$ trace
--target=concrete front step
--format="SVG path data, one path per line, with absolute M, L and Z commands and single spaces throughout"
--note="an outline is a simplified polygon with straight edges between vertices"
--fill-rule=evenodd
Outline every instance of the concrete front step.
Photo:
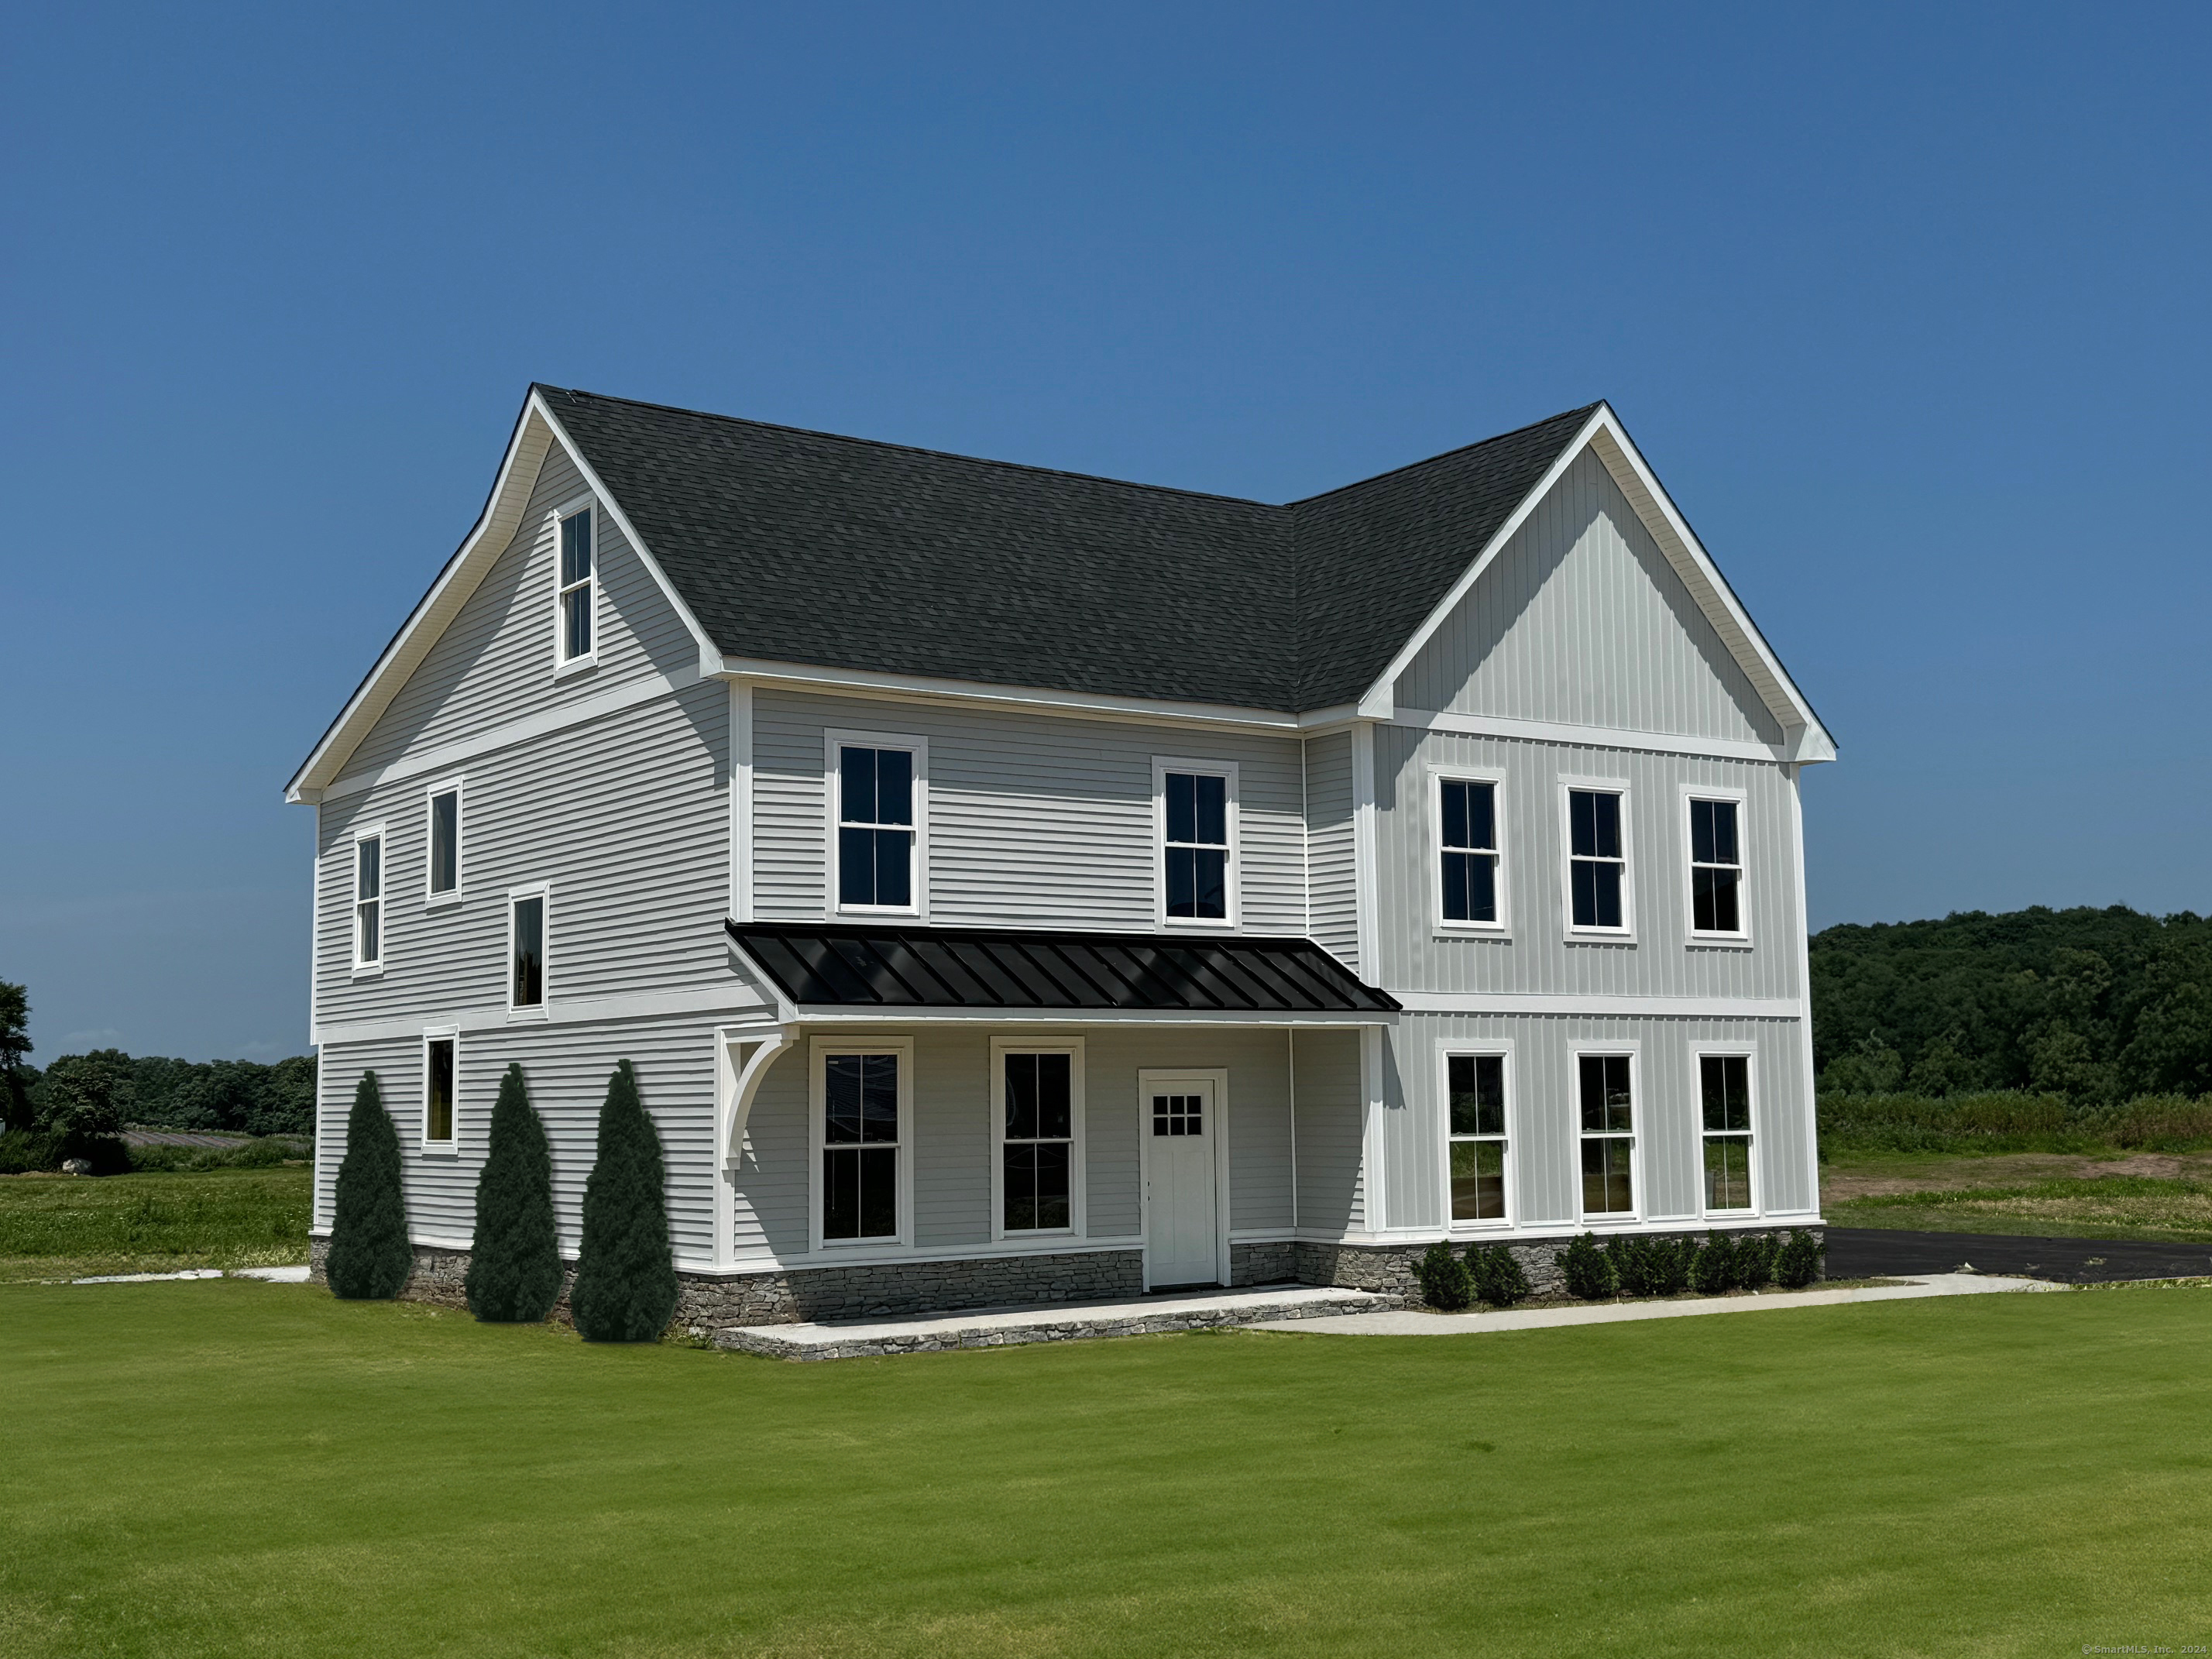
M 1397 1299 L 1358 1290 L 1280 1285 L 1244 1290 L 1160 1293 L 1133 1300 L 1066 1303 L 875 1320 L 725 1327 L 713 1333 L 715 1346 L 786 1359 L 819 1360 L 1152 1334 L 1363 1313 L 1397 1306 Z

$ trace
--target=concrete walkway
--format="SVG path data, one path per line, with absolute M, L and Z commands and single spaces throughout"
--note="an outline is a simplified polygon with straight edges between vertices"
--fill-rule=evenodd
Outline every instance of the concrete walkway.
M 726 1327 L 714 1331 L 715 1346 L 777 1358 L 816 1360 L 1004 1346 L 1267 1323 L 1299 1328 L 1301 1322 L 1334 1315 L 1360 1314 L 1390 1305 L 1390 1299 L 1358 1290 L 1280 1285 L 1249 1290 L 1163 1293 L 1121 1302 L 1073 1302 L 876 1320 Z
M 1969 1274 L 1937 1274 L 1904 1285 L 1759 1293 L 1756 1295 L 1659 1300 L 1586 1306 L 1452 1314 L 1395 1309 L 1287 1322 L 1259 1322 L 1256 1328 L 1361 1335 L 1456 1335 L 1950 1296 L 2064 1291 L 2069 1286 L 2034 1279 Z
M 243 1268 L 231 1270 L 209 1269 L 184 1270 L 167 1273 L 98 1276 L 75 1279 L 68 1282 L 79 1285 L 164 1282 L 220 1279 L 227 1276 L 247 1278 L 277 1283 L 306 1283 L 310 1271 L 306 1264 L 289 1266 Z

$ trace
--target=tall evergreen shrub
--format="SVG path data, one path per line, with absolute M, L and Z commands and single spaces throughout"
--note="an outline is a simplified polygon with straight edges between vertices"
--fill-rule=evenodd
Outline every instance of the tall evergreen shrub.
M 1474 1297 L 1474 1286 L 1467 1267 L 1454 1255 L 1448 1243 L 1440 1241 L 1431 1246 L 1413 1268 L 1425 1304 L 1449 1312 L 1468 1308 Z
M 1466 1254 L 1467 1267 L 1478 1297 L 1497 1308 L 1508 1309 L 1531 1295 L 1531 1285 L 1517 1257 L 1504 1244 L 1470 1245 Z
M 584 1197 L 580 1260 L 569 1301 L 576 1328 L 586 1340 L 641 1341 L 658 1339 L 674 1312 L 678 1295 L 665 1203 L 663 1152 L 652 1121 L 641 1103 L 631 1063 L 624 1059 L 612 1075 L 599 1125 L 596 1159 Z
M 384 1299 L 396 1297 L 410 1276 L 413 1264 L 402 1189 L 400 1152 L 396 1130 L 382 1103 L 377 1076 L 372 1070 L 361 1078 L 349 1117 L 346 1151 L 337 1177 L 331 1239 L 325 1266 L 332 1293 L 348 1299 Z
M 1716 1295 L 1735 1287 L 1738 1282 L 1738 1253 L 1735 1243 L 1726 1232 L 1711 1231 L 1703 1247 L 1696 1250 L 1690 1266 L 1690 1284 L 1699 1294 Z
M 1822 1275 L 1825 1250 L 1824 1242 L 1810 1232 L 1793 1228 L 1776 1254 L 1773 1276 L 1777 1282 L 1787 1288 L 1801 1288 L 1809 1285 Z
M 1554 1254 L 1555 1263 L 1562 1268 L 1569 1292 L 1585 1300 L 1606 1299 L 1614 1296 L 1620 1287 L 1615 1263 L 1598 1244 L 1595 1234 L 1586 1232 L 1572 1240 L 1565 1250 Z
M 1735 1282 L 1743 1288 L 1756 1290 L 1773 1281 L 1778 1243 L 1770 1234 L 1746 1234 L 1738 1236 L 1735 1243 Z
M 480 1321 L 534 1322 L 544 1319 L 560 1295 L 562 1271 L 552 1197 L 550 1147 L 541 1121 L 530 1103 L 521 1066 L 511 1063 L 501 1083 L 490 1123 L 489 1152 L 477 1184 L 475 1230 L 465 1291 L 469 1309 Z

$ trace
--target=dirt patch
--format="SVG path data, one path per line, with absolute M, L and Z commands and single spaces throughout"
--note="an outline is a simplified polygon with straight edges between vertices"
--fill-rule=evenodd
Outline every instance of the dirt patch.
M 2117 1176 L 2182 1180 L 2212 1180 L 2212 1155 L 2146 1153 L 2116 1156 L 2033 1153 L 1968 1158 L 1942 1156 L 1836 1163 L 1822 1168 L 1821 1184 L 1823 1204 L 1927 1191 L 1954 1191 L 1984 1187 L 2014 1188 L 2057 1181 L 2092 1180 Z

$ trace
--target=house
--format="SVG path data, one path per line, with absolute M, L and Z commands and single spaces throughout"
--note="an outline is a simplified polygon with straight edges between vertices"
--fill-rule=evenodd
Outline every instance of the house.
M 1830 736 L 1604 403 L 1285 507 L 1079 476 L 533 386 L 478 521 L 290 783 L 317 813 L 313 1020 L 322 1064 L 315 1229 L 327 1230 L 347 1105 L 364 1070 L 375 1069 L 405 1146 L 405 1198 L 423 1273 L 458 1273 L 498 1079 L 519 1061 L 552 1139 L 563 1241 L 572 1251 L 607 1075 L 629 1058 L 665 1144 L 674 1250 L 694 1313 L 732 1323 L 1279 1279 L 1398 1289 L 1435 1240 L 1506 1241 L 1536 1270 L 1575 1232 L 1689 1232 L 1818 1222 L 1799 772 L 1835 755 Z

